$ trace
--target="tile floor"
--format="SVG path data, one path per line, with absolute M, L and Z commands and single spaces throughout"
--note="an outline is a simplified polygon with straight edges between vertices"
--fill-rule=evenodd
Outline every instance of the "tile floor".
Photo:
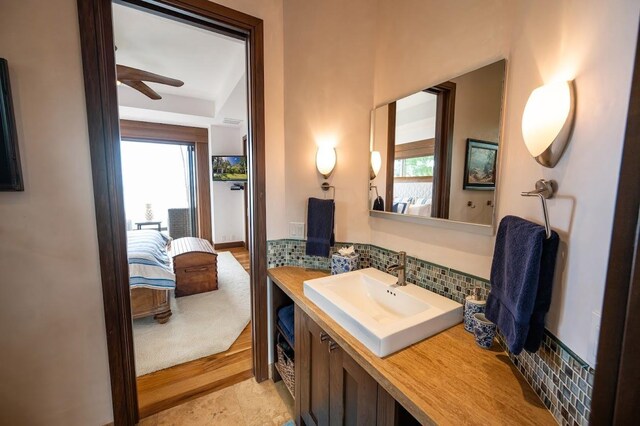
M 219 425 L 257 426 L 266 425 L 281 426 L 293 418 L 293 400 L 281 380 L 275 385 L 270 379 L 259 384 L 252 378 L 229 387 L 187 402 L 177 406 L 141 420 L 139 426 L 151 426 L 180 425 L 191 426 L 206 425 L 210 426 Z

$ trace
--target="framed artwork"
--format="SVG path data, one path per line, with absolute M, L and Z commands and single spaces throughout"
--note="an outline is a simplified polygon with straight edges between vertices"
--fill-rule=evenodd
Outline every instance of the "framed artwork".
M 472 139 L 467 139 L 467 143 L 464 172 L 463 189 L 468 190 L 495 190 L 496 174 L 496 166 L 498 150 L 498 144 L 491 142 Z

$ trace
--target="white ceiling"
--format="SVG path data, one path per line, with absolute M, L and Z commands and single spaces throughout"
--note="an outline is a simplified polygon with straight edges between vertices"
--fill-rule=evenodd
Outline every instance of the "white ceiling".
M 401 99 L 396 102 L 396 135 L 395 144 L 402 144 L 427 139 L 432 139 L 435 135 L 435 126 L 437 99 L 436 95 L 426 92 L 421 91 Z
M 183 115 L 194 114 L 187 107 L 190 103 L 200 105 L 199 110 L 207 110 L 207 114 L 196 114 L 212 124 L 222 121 L 223 117 L 218 114 L 228 102 L 246 104 L 246 89 L 244 93 L 244 99 L 230 99 L 234 90 L 245 74 L 245 42 L 209 31 L 144 12 L 125 6 L 113 4 L 114 37 L 117 48 L 115 61 L 119 64 L 141 69 L 184 81 L 184 87 L 174 87 L 152 83 L 146 83 L 162 96 L 163 100 L 151 101 L 142 94 L 124 85 L 119 86 L 119 102 L 126 112 L 132 109 L 148 110 L 150 116 L 171 113 Z M 228 117 L 246 120 L 246 108 L 233 108 L 233 113 L 241 117 Z M 137 119 L 144 118 L 144 113 L 139 111 L 135 114 Z M 234 95 L 242 97 L 243 93 Z

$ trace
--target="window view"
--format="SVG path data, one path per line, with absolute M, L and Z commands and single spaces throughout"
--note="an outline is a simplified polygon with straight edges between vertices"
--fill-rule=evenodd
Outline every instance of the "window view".
M 394 162 L 394 177 L 433 177 L 434 161 L 434 155 L 430 155 L 426 156 L 402 159 L 396 159 Z
M 196 235 L 195 228 L 194 148 L 189 145 L 127 141 L 122 140 L 121 145 L 122 170 L 126 219 L 128 229 L 154 229 L 166 231 L 174 238 Z

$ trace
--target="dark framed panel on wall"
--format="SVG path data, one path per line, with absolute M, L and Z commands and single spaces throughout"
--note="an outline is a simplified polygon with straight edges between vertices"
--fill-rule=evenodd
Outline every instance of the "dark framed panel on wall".
M 0 191 L 24 191 L 17 135 L 9 75 L 8 63 L 6 59 L 0 57 L 0 167 Z

